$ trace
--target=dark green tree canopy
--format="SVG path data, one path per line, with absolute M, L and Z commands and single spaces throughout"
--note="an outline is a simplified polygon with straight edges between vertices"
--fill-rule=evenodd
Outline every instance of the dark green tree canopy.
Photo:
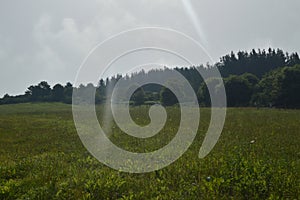
M 173 92 L 169 89 L 165 87 L 163 87 L 160 94 L 161 97 L 160 98 L 161 104 L 164 106 L 171 106 L 177 104 L 178 102 L 177 98 Z
M 300 108 L 300 65 L 296 65 L 293 67 L 286 67 L 278 69 L 269 73 L 263 77 L 259 84 L 259 91 L 256 96 L 257 101 L 264 106 L 272 106 L 288 108 Z
M 231 107 L 236 106 L 248 106 L 252 96 L 253 92 L 253 90 L 250 83 L 249 84 L 248 80 L 241 76 L 232 75 L 225 79 L 225 85 L 227 100 L 227 105 Z
M 64 88 L 61 84 L 57 84 L 53 87 L 52 92 L 52 100 L 55 101 L 59 102 L 63 102 L 64 98 Z
M 51 89 L 50 85 L 45 81 L 41 81 L 39 84 L 30 86 L 26 92 L 22 95 L 13 96 L 7 95 L 0 99 L 0 104 L 31 102 L 48 102 L 53 101 L 57 102 L 72 103 L 73 90 L 83 94 L 87 91 L 95 90 L 95 103 L 103 103 L 110 100 L 115 84 L 120 80 L 124 81 L 135 82 L 135 80 L 148 79 L 152 77 L 161 78 L 171 70 L 175 70 L 181 74 L 189 83 L 197 94 L 200 105 L 205 106 L 210 106 L 210 95 L 207 88 L 207 83 L 212 89 L 213 95 L 218 93 L 221 81 L 225 83 L 225 87 L 229 106 L 271 106 L 291 108 L 299 107 L 299 69 L 300 61 L 298 53 L 289 54 L 279 49 L 274 49 L 270 48 L 266 50 L 254 49 L 249 52 L 245 51 L 240 51 L 236 53 L 232 52 L 222 57 L 219 62 L 213 65 L 207 64 L 205 66 L 176 67 L 173 69 L 166 68 L 162 69 L 153 69 L 147 72 L 143 71 L 133 73 L 124 77 L 119 74 L 105 79 L 101 79 L 96 87 L 92 84 L 82 85 L 77 89 L 69 82 L 64 86 L 57 84 Z M 131 99 L 135 105 L 161 103 L 167 106 L 176 104 L 178 101 L 174 94 L 168 89 L 156 84 L 149 84 L 142 87 L 134 93 Z M 204 82 L 197 70 L 210 74 L 215 68 L 219 69 L 223 79 L 216 80 L 212 77 Z M 185 93 L 185 88 L 183 88 L 177 79 L 171 85 L 175 85 L 180 94 L 187 102 L 190 98 Z M 117 100 L 122 102 L 122 99 Z
M 143 88 L 141 87 L 139 87 L 133 94 L 131 98 L 132 101 L 134 101 L 134 105 L 139 106 L 139 105 L 143 105 L 145 101 L 145 93 Z

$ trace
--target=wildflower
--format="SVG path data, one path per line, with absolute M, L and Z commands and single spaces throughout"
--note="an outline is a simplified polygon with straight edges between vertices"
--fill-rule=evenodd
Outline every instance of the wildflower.
M 211 181 L 211 177 L 209 175 L 207 178 L 206 176 L 206 181 L 210 182 Z

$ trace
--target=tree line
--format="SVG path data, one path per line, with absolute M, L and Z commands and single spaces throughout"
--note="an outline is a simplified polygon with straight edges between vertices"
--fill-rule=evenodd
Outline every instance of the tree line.
M 300 108 L 300 60 L 297 53 L 288 54 L 279 49 L 270 49 L 264 50 L 240 51 L 235 54 L 233 52 L 220 58 L 220 61 L 212 65 L 208 64 L 205 66 L 177 67 L 173 69 L 153 69 L 148 72 L 142 71 L 134 73 L 129 76 L 116 75 L 105 80 L 101 79 L 96 87 L 92 84 L 82 85 L 75 89 L 70 82 L 65 85 L 57 84 L 52 87 L 44 80 L 37 85 L 29 86 L 24 95 L 11 96 L 7 94 L 0 100 L 0 104 L 6 104 L 32 102 L 55 102 L 72 103 L 72 96 L 73 90 L 80 93 L 92 90 L 96 90 L 95 99 L 95 103 L 100 104 L 106 102 L 111 96 L 112 89 L 119 80 L 128 80 L 132 81 L 149 77 L 154 76 L 158 77 L 170 70 L 175 70 L 181 74 L 187 79 L 197 95 L 198 101 L 200 106 L 210 106 L 210 97 L 206 84 L 210 84 L 215 88 L 213 92 L 218 92 L 218 87 L 222 81 L 225 87 L 227 98 L 227 103 L 229 107 L 248 106 L 277 107 L 290 108 Z M 133 105 L 153 104 L 160 103 L 166 106 L 171 106 L 178 103 L 176 98 L 172 91 L 160 85 L 154 84 L 149 84 L 141 87 L 136 90 L 131 97 L 130 102 Z M 208 71 L 214 68 L 218 68 L 223 79 L 212 77 L 205 83 L 198 71 L 199 69 Z
M 0 99 L 0 104 L 14 104 L 18 103 L 37 102 L 61 102 L 70 104 L 72 103 L 72 99 L 73 85 L 69 82 L 64 86 L 60 85 L 62 84 L 57 84 L 53 86 L 53 89 L 46 81 L 42 81 L 37 85 L 33 85 L 27 88 L 27 89 L 24 95 L 11 96 L 7 94 L 6 93 L 2 99 Z

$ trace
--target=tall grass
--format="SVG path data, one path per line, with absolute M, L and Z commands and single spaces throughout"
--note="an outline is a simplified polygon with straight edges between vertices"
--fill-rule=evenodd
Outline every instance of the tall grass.
M 129 174 L 116 171 L 100 163 L 91 156 L 83 146 L 77 134 L 72 118 L 71 106 L 62 104 L 21 104 L 0 106 L 0 199 L 298 199 L 300 195 L 300 110 L 284 110 L 237 108 L 229 108 L 224 130 L 219 141 L 211 153 L 204 159 L 198 159 L 198 152 L 207 129 L 210 117 L 210 110 L 206 108 L 201 108 L 201 119 L 198 134 L 194 142 L 186 153 L 179 159 L 168 167 L 154 172 L 143 174 Z M 145 152 L 152 151 L 166 145 L 176 133 L 180 118 L 180 113 L 177 107 L 168 107 L 167 111 L 169 117 L 166 125 L 160 133 L 152 138 L 141 140 L 126 136 L 113 122 L 109 129 L 111 133 L 111 140 L 117 145 L 130 151 Z M 135 107 L 131 109 L 131 114 L 137 123 L 142 124 L 150 123 L 147 115 L 148 107 Z M 103 107 L 97 107 L 100 124 Z

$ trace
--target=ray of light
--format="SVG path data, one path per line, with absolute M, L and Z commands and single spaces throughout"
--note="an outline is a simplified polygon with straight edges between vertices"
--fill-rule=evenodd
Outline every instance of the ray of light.
M 192 4 L 190 0 L 183 0 L 181 1 L 183 5 L 185 11 L 192 23 L 197 33 L 200 38 L 201 41 L 199 41 L 201 44 L 205 52 L 210 58 L 213 62 L 212 58 L 209 53 L 206 49 L 205 47 L 206 47 L 208 42 L 205 34 L 202 27 L 198 17 L 194 9 L 193 8 Z

